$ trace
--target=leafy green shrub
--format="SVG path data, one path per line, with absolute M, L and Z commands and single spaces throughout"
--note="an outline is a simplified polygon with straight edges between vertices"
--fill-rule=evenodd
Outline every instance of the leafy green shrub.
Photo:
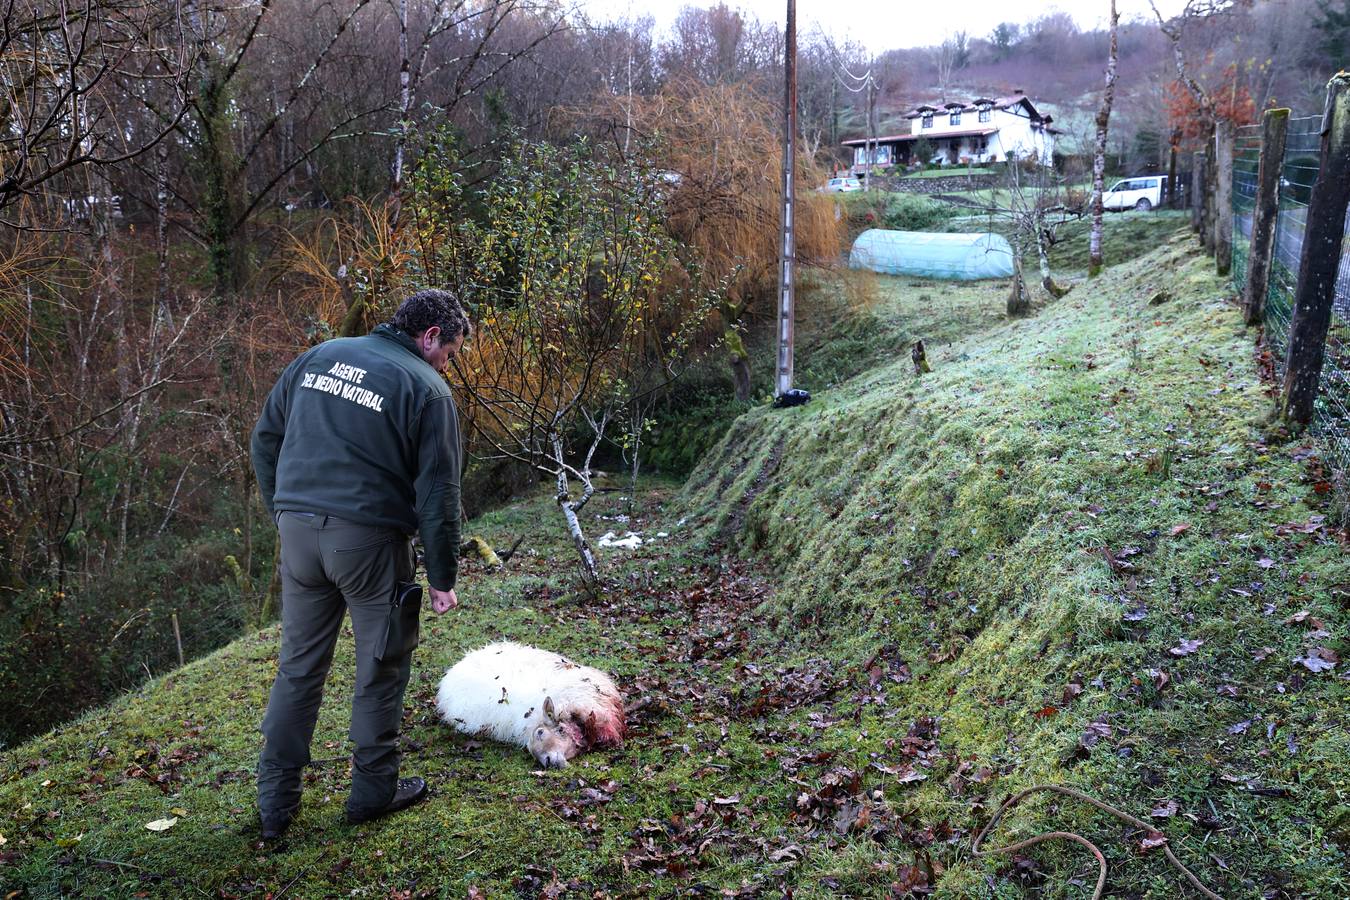
M 940 230 L 953 215 L 954 211 L 952 207 L 924 196 L 912 194 L 892 194 L 881 217 L 882 227 L 894 230 L 911 231 L 923 231 Z

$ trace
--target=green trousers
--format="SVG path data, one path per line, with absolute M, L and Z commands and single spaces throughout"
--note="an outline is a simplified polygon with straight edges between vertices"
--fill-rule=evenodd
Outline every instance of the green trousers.
M 415 563 L 408 537 L 397 530 L 354 523 L 330 516 L 283 512 L 277 516 L 281 542 L 282 640 L 277 673 L 261 728 L 264 740 L 258 767 L 258 810 L 264 816 L 292 813 L 300 803 L 302 768 L 310 762 L 310 745 L 344 612 L 350 613 L 355 643 L 356 672 L 349 736 L 354 743 L 352 781 L 347 810 L 361 812 L 383 808 L 394 796 L 400 761 L 397 740 L 412 655 L 377 663 L 373 649 L 385 630 L 396 582 L 411 581 Z

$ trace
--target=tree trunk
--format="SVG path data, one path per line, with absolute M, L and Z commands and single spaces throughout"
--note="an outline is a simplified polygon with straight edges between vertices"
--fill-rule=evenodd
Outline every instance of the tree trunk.
M 730 356 L 729 361 L 733 376 L 736 401 L 749 402 L 751 398 L 751 375 L 748 353 L 740 336 L 732 327 L 728 327 L 725 334 L 725 341 Z
M 1105 91 L 1096 119 L 1096 137 L 1093 167 L 1093 182 L 1091 203 L 1092 217 L 1090 240 L 1089 277 L 1095 277 L 1100 273 L 1103 263 L 1102 245 L 1104 173 L 1109 121 L 1113 100 L 1117 69 L 1117 48 L 1118 14 L 1114 0 L 1111 5 L 1109 54 L 1105 76 Z
M 588 498 L 590 488 L 580 501 L 571 501 L 567 474 L 562 462 L 563 450 L 560 439 L 555 436 L 551 438 L 554 454 L 554 460 L 557 465 L 557 493 L 555 499 L 564 517 L 567 528 L 579 556 L 582 578 L 588 590 L 594 592 L 598 584 L 598 569 L 593 553 L 581 528 L 577 511 Z
M 1036 237 L 1036 243 L 1042 288 L 1052 297 L 1057 299 L 1068 293 L 1068 289 L 1058 285 L 1053 279 L 1049 262 L 1048 251 L 1042 231 L 1038 226 Z
M 167 182 L 168 148 L 166 142 L 160 144 L 155 153 L 156 229 L 156 247 L 157 271 L 155 293 L 157 311 L 166 307 L 169 288 L 168 249 L 167 233 L 168 223 L 168 187 Z
M 93 168 L 96 208 L 93 213 L 99 253 L 98 291 L 105 296 L 111 311 L 114 336 L 117 343 L 117 356 L 114 371 L 119 398 L 128 398 L 133 392 L 132 368 L 134 355 L 130 303 L 122 291 L 121 264 L 114 243 L 113 191 L 108 172 L 103 166 Z M 118 512 L 117 542 L 114 552 L 119 559 L 127 547 L 129 513 L 133 495 L 131 475 L 135 452 L 136 435 L 132 426 L 135 405 L 127 403 L 119 411 L 118 426 L 126 462 L 123 476 L 111 500 Z
M 399 119 L 391 169 L 389 230 L 393 234 L 397 229 L 401 212 L 405 149 L 411 124 L 411 63 L 408 44 L 408 0 L 398 0 L 397 13 L 399 25 L 400 83 Z
M 230 174 L 234 168 L 229 144 L 231 136 L 226 111 L 225 87 L 216 71 L 211 71 L 202 84 L 199 108 L 200 128 L 199 163 L 203 169 L 205 220 L 211 271 L 217 299 L 237 291 L 242 281 L 240 256 L 238 252 L 234 185 Z
M 735 399 L 740 402 L 750 403 L 752 393 L 751 374 L 748 359 L 743 355 L 737 354 L 732 357 L 731 366 L 734 382 Z
M 1007 314 L 1012 317 L 1019 317 L 1028 315 L 1031 310 L 1030 299 L 1024 281 L 1022 264 L 1019 249 L 1014 248 L 1014 274 L 1007 301 Z

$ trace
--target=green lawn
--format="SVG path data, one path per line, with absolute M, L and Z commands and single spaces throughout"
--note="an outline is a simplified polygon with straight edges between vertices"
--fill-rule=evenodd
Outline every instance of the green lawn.
M 608 588 L 599 600 L 576 593 L 572 550 L 547 492 L 475 520 L 472 528 L 500 547 L 527 538 L 504 573 L 465 563 L 461 611 L 428 619 L 404 713 L 405 770 L 431 780 L 432 798 L 398 817 L 353 829 L 339 823 L 349 776 L 345 738 L 352 669 L 350 637 L 341 640 L 314 746 L 302 815 L 280 847 L 259 848 L 251 816 L 257 727 L 275 664 L 276 628 L 249 636 L 65 727 L 0 755 L 0 884 L 26 897 L 469 896 L 503 897 L 795 896 L 1088 897 L 1094 865 L 1082 848 L 1043 844 L 1016 858 L 973 859 L 969 844 L 1003 797 L 1034 783 L 1069 784 L 1157 824 L 1178 857 L 1224 897 L 1345 897 L 1350 890 L 1350 737 L 1345 730 L 1345 655 L 1350 566 L 1314 447 L 1263 430 L 1268 400 L 1237 310 L 1186 232 L 1017 322 L 1003 319 L 997 287 L 884 279 L 870 322 L 930 338 L 931 374 L 918 379 L 901 347 L 854 377 L 831 380 L 805 408 L 747 412 L 684 485 L 648 482 L 630 504 L 624 491 L 600 494 L 585 513 L 588 532 L 637 530 L 654 539 L 635 551 L 601 550 Z M 541 774 L 522 750 L 458 737 L 434 719 L 437 679 L 464 651 L 499 637 L 542 645 L 614 672 L 634 708 L 629 746 Z M 1190 897 L 1158 851 L 1141 851 L 1142 834 L 1072 803 L 1035 801 L 1007 816 L 993 846 L 1052 827 L 1082 833 L 1107 853 L 1113 897 Z M 176 817 L 162 833 L 145 824 Z

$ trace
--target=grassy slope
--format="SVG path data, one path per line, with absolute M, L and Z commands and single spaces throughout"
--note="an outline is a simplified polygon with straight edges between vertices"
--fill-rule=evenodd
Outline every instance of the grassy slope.
M 1350 572 L 1344 548 L 1322 527 L 1309 534 L 1280 527 L 1324 512 L 1309 482 L 1319 480 L 1300 445 L 1265 445 L 1254 425 L 1268 407 L 1237 313 L 1184 232 L 1162 249 L 1077 291 L 1031 320 L 995 328 L 937 355 L 934 374 L 918 381 L 905 361 L 872 372 L 803 409 L 743 416 L 717 456 L 691 478 L 686 501 L 707 533 L 738 533 L 742 549 L 779 572 L 777 599 L 762 611 L 780 630 L 843 658 L 904 661 L 914 681 L 888 690 L 885 707 L 864 707 L 858 724 L 872 749 L 922 715 L 941 717 L 943 751 L 994 773 L 995 788 L 948 782 L 950 763 L 911 792 L 912 809 L 972 828 L 972 802 L 1044 781 L 1072 783 L 1140 815 L 1171 799 L 1182 814 L 1163 821 L 1177 851 L 1225 894 L 1339 897 L 1350 891 L 1345 848 L 1350 832 L 1350 739 L 1345 728 L 1346 681 L 1334 672 L 1314 675 L 1291 661 L 1316 645 L 1344 654 Z M 1123 844 L 1113 849 L 1127 893 L 1164 897 L 1176 881 L 1159 858 L 1136 861 Z M 1071 806 L 1048 812 L 1043 807 L 1012 834 L 1042 827 L 1078 828 L 1107 840 L 1119 832 L 1114 823 Z M 952 896 L 980 896 L 985 867 L 961 859 L 942 882 Z M 1089 750 L 1079 742 L 1095 720 L 1111 731 Z M 1185 639 L 1205 642 L 1193 654 L 1172 655 Z M 1165 286 L 1173 299 L 1151 308 L 1146 299 Z M 1115 573 L 1101 548 L 1128 564 Z M 1071 681 L 1085 688 L 1076 699 L 1065 695 Z
M 989 325 L 969 339 L 929 345 L 936 372 L 917 383 L 903 357 L 822 394 L 805 409 L 747 414 L 676 499 L 657 484 L 640 498 L 644 529 L 673 533 L 631 555 L 610 555 L 611 589 L 604 602 L 584 602 L 568 589 L 570 554 L 545 496 L 487 516 L 477 526 L 499 545 L 524 532 L 532 551 L 504 574 L 466 573 L 464 609 L 429 624 L 408 697 L 406 771 L 428 775 L 436 790 L 429 802 L 390 821 L 352 829 L 337 824 L 348 777 L 344 746 L 351 641 L 341 641 L 321 718 L 302 816 L 281 848 L 261 851 L 250 829 L 256 730 L 275 662 L 276 629 L 254 635 L 0 758 L 0 884 L 35 896 L 354 895 L 539 895 L 553 878 L 574 895 L 648 896 L 720 888 L 792 886 L 795 897 L 881 896 L 891 884 L 933 877 L 946 897 L 1087 896 L 1064 880 L 1085 870 L 1083 854 L 1038 847 L 1028 865 L 970 860 L 969 837 L 1007 792 L 1044 779 L 1077 785 L 1140 814 L 1170 798 L 1180 815 L 1161 822 L 1180 856 L 1226 896 L 1343 896 L 1350 809 L 1350 743 L 1343 728 L 1346 682 L 1291 665 L 1307 644 L 1345 650 L 1345 554 L 1326 531 L 1277 535 L 1275 525 L 1307 521 L 1317 510 L 1296 445 L 1262 446 L 1251 424 L 1265 406 L 1235 310 L 1219 302 L 1220 285 L 1177 245 L 1075 292 L 1027 322 Z M 566 772 L 536 775 L 523 752 L 453 736 L 433 719 L 435 679 L 463 651 L 500 635 L 563 650 L 615 672 L 640 707 L 626 751 L 584 758 Z M 1138 836 L 1074 807 L 1033 803 L 1011 815 L 1005 836 L 1051 825 L 1080 829 L 1105 847 L 1120 896 L 1174 896 L 1177 881 L 1156 854 L 1138 858 Z M 958 287 L 895 282 L 895 313 L 951 288 L 953 310 L 968 309 Z M 1111 734 L 1075 753 L 1087 725 L 1105 714 Z M 1136 571 L 1113 574 L 1097 547 L 1124 555 Z M 187 813 L 162 835 L 143 827 L 177 809 Z M 1184 637 L 1206 641 L 1191 656 L 1167 655 Z M 617 493 L 594 500 L 597 515 L 621 512 Z M 769 566 L 718 560 L 735 546 Z M 1165 282 L 1174 298 L 1158 308 L 1142 305 Z M 1065 686 L 1079 673 L 1084 692 L 1066 703 Z M 1149 461 L 1172 448 L 1168 477 Z M 1308 638 L 1317 618 L 1332 635 Z
M 1108 212 L 1103 215 L 1103 242 L 1104 264 L 1110 266 L 1131 261 L 1153 251 L 1190 217 L 1186 211 L 1162 210 L 1143 212 L 1131 211 Z M 1057 278 L 1067 273 L 1083 276 L 1088 270 L 1091 218 L 1087 216 L 1065 222 L 1057 228 L 1057 243 L 1051 248 L 1050 257 L 1052 268 Z M 1009 227 L 1005 221 L 984 215 L 955 218 L 949 225 L 950 230 L 965 232 L 993 231 L 1007 235 Z M 993 196 L 987 192 L 967 192 L 961 195 L 973 201 L 1002 205 L 1008 202 L 1005 198 Z M 1029 250 L 1026 259 L 1034 274 L 1036 263 L 1034 251 Z

